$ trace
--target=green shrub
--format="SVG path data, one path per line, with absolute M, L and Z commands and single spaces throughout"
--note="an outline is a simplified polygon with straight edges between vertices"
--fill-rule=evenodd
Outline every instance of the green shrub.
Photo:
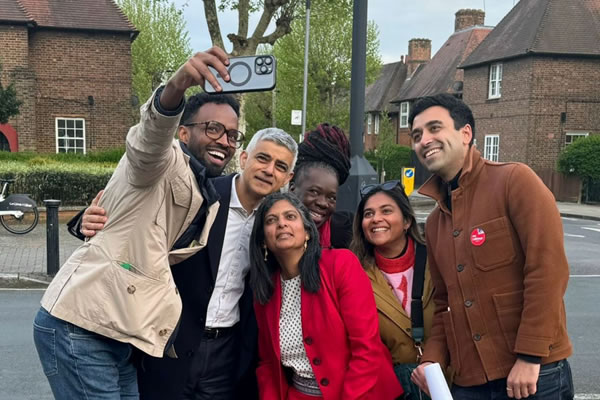
M 413 165 L 411 158 L 411 148 L 404 146 L 395 146 L 388 150 L 388 155 L 383 160 L 383 167 L 386 172 L 385 180 L 398 180 L 402 179 L 402 167 L 412 167 Z
M 560 153 L 557 164 L 559 172 L 569 175 L 575 175 L 585 180 L 595 181 L 600 180 L 600 135 L 593 135 L 586 138 L 579 139 L 572 144 L 568 146 Z
M 98 164 L 68 164 L 51 161 L 46 164 L 29 163 L 10 161 L 0 162 L 0 178 L 12 178 L 16 180 L 10 189 L 11 193 L 27 193 L 42 207 L 44 199 L 61 199 L 61 206 L 81 206 L 88 205 L 98 192 L 105 187 L 115 167 Z M 36 160 L 32 157 L 29 161 Z
M 42 160 L 47 160 L 47 162 L 58 162 L 67 164 L 80 163 L 95 163 L 112 164 L 116 165 L 124 153 L 126 148 L 120 147 L 112 149 L 88 153 L 84 155 L 79 153 L 59 153 L 55 154 L 51 153 L 46 154 L 42 154 L 34 152 L 19 152 L 15 153 L 7 152 L 0 152 L 0 161 L 18 161 L 25 162 L 34 159 L 36 160 L 31 163 L 37 165 L 42 165 L 46 163 Z

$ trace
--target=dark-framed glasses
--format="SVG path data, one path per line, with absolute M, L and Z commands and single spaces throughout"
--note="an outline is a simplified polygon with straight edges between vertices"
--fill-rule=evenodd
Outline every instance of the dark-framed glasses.
M 404 195 L 405 191 L 402 182 L 399 180 L 392 180 L 379 184 L 371 184 L 363 186 L 360 190 L 360 194 L 361 198 L 365 197 L 369 193 L 376 189 L 380 188 L 384 190 L 392 190 L 399 187 Z
M 237 148 L 241 147 L 244 141 L 244 134 L 236 129 L 227 130 L 225 126 L 219 122 L 215 121 L 206 121 L 204 122 L 197 122 L 185 124 L 182 125 L 187 127 L 198 126 L 204 126 L 204 130 L 206 135 L 210 138 L 214 140 L 219 140 L 225 133 L 227 136 L 228 144 L 232 147 Z

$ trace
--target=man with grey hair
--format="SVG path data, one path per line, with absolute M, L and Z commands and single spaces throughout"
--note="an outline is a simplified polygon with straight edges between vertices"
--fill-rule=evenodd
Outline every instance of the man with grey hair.
M 254 371 L 256 364 L 257 330 L 253 312 L 252 295 L 247 282 L 249 267 L 249 239 L 254 221 L 255 211 L 265 196 L 277 191 L 291 180 L 297 157 L 297 144 L 289 134 L 278 128 L 266 128 L 255 133 L 247 147 L 239 156 L 242 173 L 216 178 L 213 182 L 221 202 L 206 248 L 193 257 L 172 267 L 173 276 L 183 303 L 181 322 L 174 345 L 178 358 L 157 358 L 144 356 L 138 371 L 139 390 L 142 399 L 248 399 L 258 398 Z M 82 230 L 94 230 L 83 222 Z

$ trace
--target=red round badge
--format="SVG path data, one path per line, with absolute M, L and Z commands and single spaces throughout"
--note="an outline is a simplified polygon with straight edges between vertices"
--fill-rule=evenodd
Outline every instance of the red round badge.
M 475 246 L 480 246 L 484 243 L 486 239 L 486 235 L 484 231 L 480 228 L 475 228 L 471 233 L 470 237 L 471 243 Z

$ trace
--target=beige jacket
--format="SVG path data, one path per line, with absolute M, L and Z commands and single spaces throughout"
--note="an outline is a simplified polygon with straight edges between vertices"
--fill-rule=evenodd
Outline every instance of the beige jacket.
M 382 340 L 390 351 L 394 364 L 417 363 L 417 353 L 412 336 L 412 322 L 379 268 L 372 266 L 366 270 L 373 289 L 378 312 L 380 331 Z M 425 333 L 424 348 L 431 331 L 434 309 L 433 294 L 433 289 L 428 266 L 425 271 L 425 279 L 422 299 L 424 311 L 423 315 Z
M 217 201 L 208 208 L 207 218 L 198 242 L 194 247 L 170 251 L 177 239 L 190 224 L 204 200 L 200 193 L 197 181 L 189 165 L 189 157 L 183 153 L 177 141 L 173 140 L 180 116 L 167 117 L 160 114 L 153 105 L 154 96 L 142 107 L 140 123 L 130 129 L 126 142 L 126 151 L 107 185 L 100 203 L 110 217 L 104 229 L 75 251 L 61 268 L 44 295 L 41 305 L 53 316 L 121 342 L 129 343 L 151 356 L 162 357 L 168 342 L 179 321 L 182 304 L 169 267 L 194 254 L 204 246 L 219 206 Z

